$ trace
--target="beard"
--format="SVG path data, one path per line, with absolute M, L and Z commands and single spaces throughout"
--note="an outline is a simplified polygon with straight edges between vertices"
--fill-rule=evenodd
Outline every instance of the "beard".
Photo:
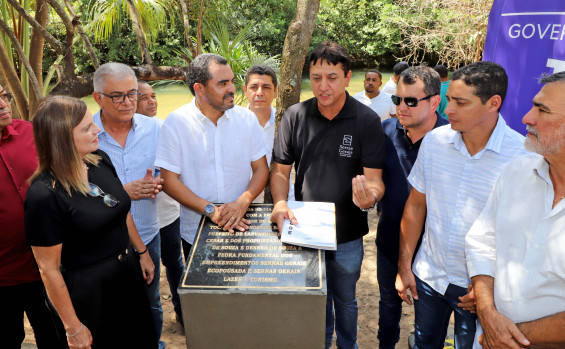
M 562 151 L 565 147 L 565 126 L 555 130 L 544 139 L 540 139 L 539 130 L 533 126 L 527 125 L 527 130 L 530 135 L 527 136 L 524 143 L 524 147 L 528 150 L 543 155 L 556 154 Z

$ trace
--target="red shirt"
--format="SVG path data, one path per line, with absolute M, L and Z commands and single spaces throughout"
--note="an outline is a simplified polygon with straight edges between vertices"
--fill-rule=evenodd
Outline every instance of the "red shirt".
M 30 248 L 26 241 L 26 237 L 24 225 L 24 201 L 29 185 L 27 180 L 37 168 L 38 162 L 34 142 L 31 123 L 23 120 L 13 120 L 11 125 L 6 126 L 2 131 L 0 141 L 0 282 L 0 286 L 10 286 L 40 280 L 39 272 L 34 258 Z

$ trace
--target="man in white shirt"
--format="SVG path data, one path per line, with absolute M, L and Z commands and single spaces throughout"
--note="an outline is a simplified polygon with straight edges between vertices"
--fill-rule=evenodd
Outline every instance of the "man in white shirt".
M 173 199 L 164 192 L 160 192 L 157 196 L 157 210 L 159 225 L 159 233 L 161 240 L 161 261 L 165 268 L 177 321 L 183 324 L 182 312 L 180 304 L 180 300 L 177 289 L 181 278 L 185 268 L 182 255 L 180 231 L 180 207 L 178 202 Z M 138 80 L 138 90 L 140 94 L 137 104 L 137 113 L 151 117 L 155 117 L 157 114 L 158 103 L 155 91 L 146 81 Z M 162 127 L 163 119 L 155 118 Z
M 477 313 L 485 335 L 477 331 L 475 346 L 479 348 L 478 342 L 485 348 L 565 348 L 565 254 L 565 143 L 565 71 L 541 78 L 540 82 L 545 84 L 533 100 L 533 107 L 523 118 L 528 132 L 524 147 L 538 154 L 530 154 L 520 158 L 510 164 L 500 177 L 483 212 L 474 224 L 466 238 L 466 250 L 468 270 L 473 282 L 477 305 Z
M 269 171 L 265 157 L 265 148 L 261 128 L 255 115 L 247 109 L 239 106 L 234 106 L 234 96 L 235 92 L 234 75 L 225 58 L 214 54 L 203 54 L 196 57 L 190 65 L 187 77 L 187 83 L 194 97 L 191 103 L 187 104 L 172 112 L 162 126 L 157 151 L 155 165 L 161 168 L 165 192 L 181 204 L 181 235 L 184 253 L 186 258 L 194 241 L 200 217 L 204 214 L 226 231 L 247 230 L 249 222 L 243 218 L 249 205 L 265 187 L 268 177 Z
M 408 179 L 412 188 L 402 216 L 399 252 L 399 270 L 396 287 L 400 297 L 410 305 L 412 301 L 406 292 L 409 288 L 415 301 L 415 348 L 437 348 L 444 341 L 451 314 L 455 311 L 455 348 L 471 348 L 474 338 L 476 316 L 463 305 L 471 297 L 466 290 L 470 282 L 465 261 L 465 235 L 484 207 L 498 177 L 506 163 L 525 153 L 522 136 L 508 127 L 499 112 L 507 91 L 508 79 L 503 67 L 493 62 L 481 61 L 461 68 L 454 73 L 447 94 L 449 102 L 446 111 L 450 124 L 433 130 L 424 137 L 416 161 Z M 425 224 L 425 229 L 421 245 L 412 264 L 414 252 Z M 417 99 L 419 103 L 430 103 L 430 96 Z
M 390 79 L 383 87 L 382 92 L 384 92 L 388 93 L 392 95 L 396 94 L 397 87 L 397 83 L 400 76 L 404 70 L 408 69 L 409 66 L 407 62 L 402 61 L 398 63 L 393 67 L 393 75 Z
M 249 103 L 248 107 L 257 117 L 259 123 L 263 131 L 263 136 L 266 148 L 266 157 L 268 165 L 270 166 L 275 135 L 275 121 L 276 109 L 271 105 L 277 93 L 277 79 L 276 72 L 270 67 L 266 65 L 257 65 L 249 68 L 246 73 L 243 90 Z M 288 200 L 294 200 L 294 187 L 291 179 L 289 182 L 289 189 Z M 262 203 L 264 198 L 263 192 L 256 198 L 255 202 Z
M 392 102 L 391 95 L 385 92 L 379 91 L 379 89 L 382 84 L 382 74 L 377 70 L 370 70 L 365 74 L 364 85 L 364 91 L 357 92 L 353 97 L 357 100 L 373 109 L 378 114 L 381 119 L 381 122 L 392 117 L 396 117 L 396 107 Z

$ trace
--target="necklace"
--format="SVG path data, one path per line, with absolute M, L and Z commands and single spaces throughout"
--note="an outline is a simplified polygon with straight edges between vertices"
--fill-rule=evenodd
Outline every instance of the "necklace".
M 554 204 L 559 202 L 563 199 L 565 198 L 565 194 L 563 195 L 562 196 L 558 198 L 553 201 Z

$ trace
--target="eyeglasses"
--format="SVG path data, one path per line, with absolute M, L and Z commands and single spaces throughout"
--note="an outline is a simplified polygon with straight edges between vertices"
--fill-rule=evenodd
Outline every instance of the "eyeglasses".
M 94 197 L 100 197 L 100 195 L 103 199 L 104 204 L 109 207 L 113 207 L 117 205 L 119 202 L 113 195 L 105 193 L 102 189 L 95 184 L 91 183 L 89 183 L 91 190 L 88 194 Z
M 419 101 L 427 100 L 436 95 L 437 94 L 432 94 L 420 99 L 418 99 L 415 97 L 401 97 L 394 95 L 391 96 L 392 102 L 397 106 L 401 104 L 402 100 L 404 100 L 404 101 L 408 107 L 417 107 Z
M 5 94 L 0 96 L 0 100 L 1 98 L 5 103 L 10 104 L 13 98 L 13 94 L 11 93 L 7 93 Z
M 102 92 L 98 92 L 102 95 L 111 98 L 113 103 L 117 103 L 116 104 L 125 102 L 126 95 L 130 101 L 137 101 L 139 97 L 140 93 L 141 92 L 136 91 L 134 92 L 130 92 L 126 94 L 123 94 L 109 95 Z

